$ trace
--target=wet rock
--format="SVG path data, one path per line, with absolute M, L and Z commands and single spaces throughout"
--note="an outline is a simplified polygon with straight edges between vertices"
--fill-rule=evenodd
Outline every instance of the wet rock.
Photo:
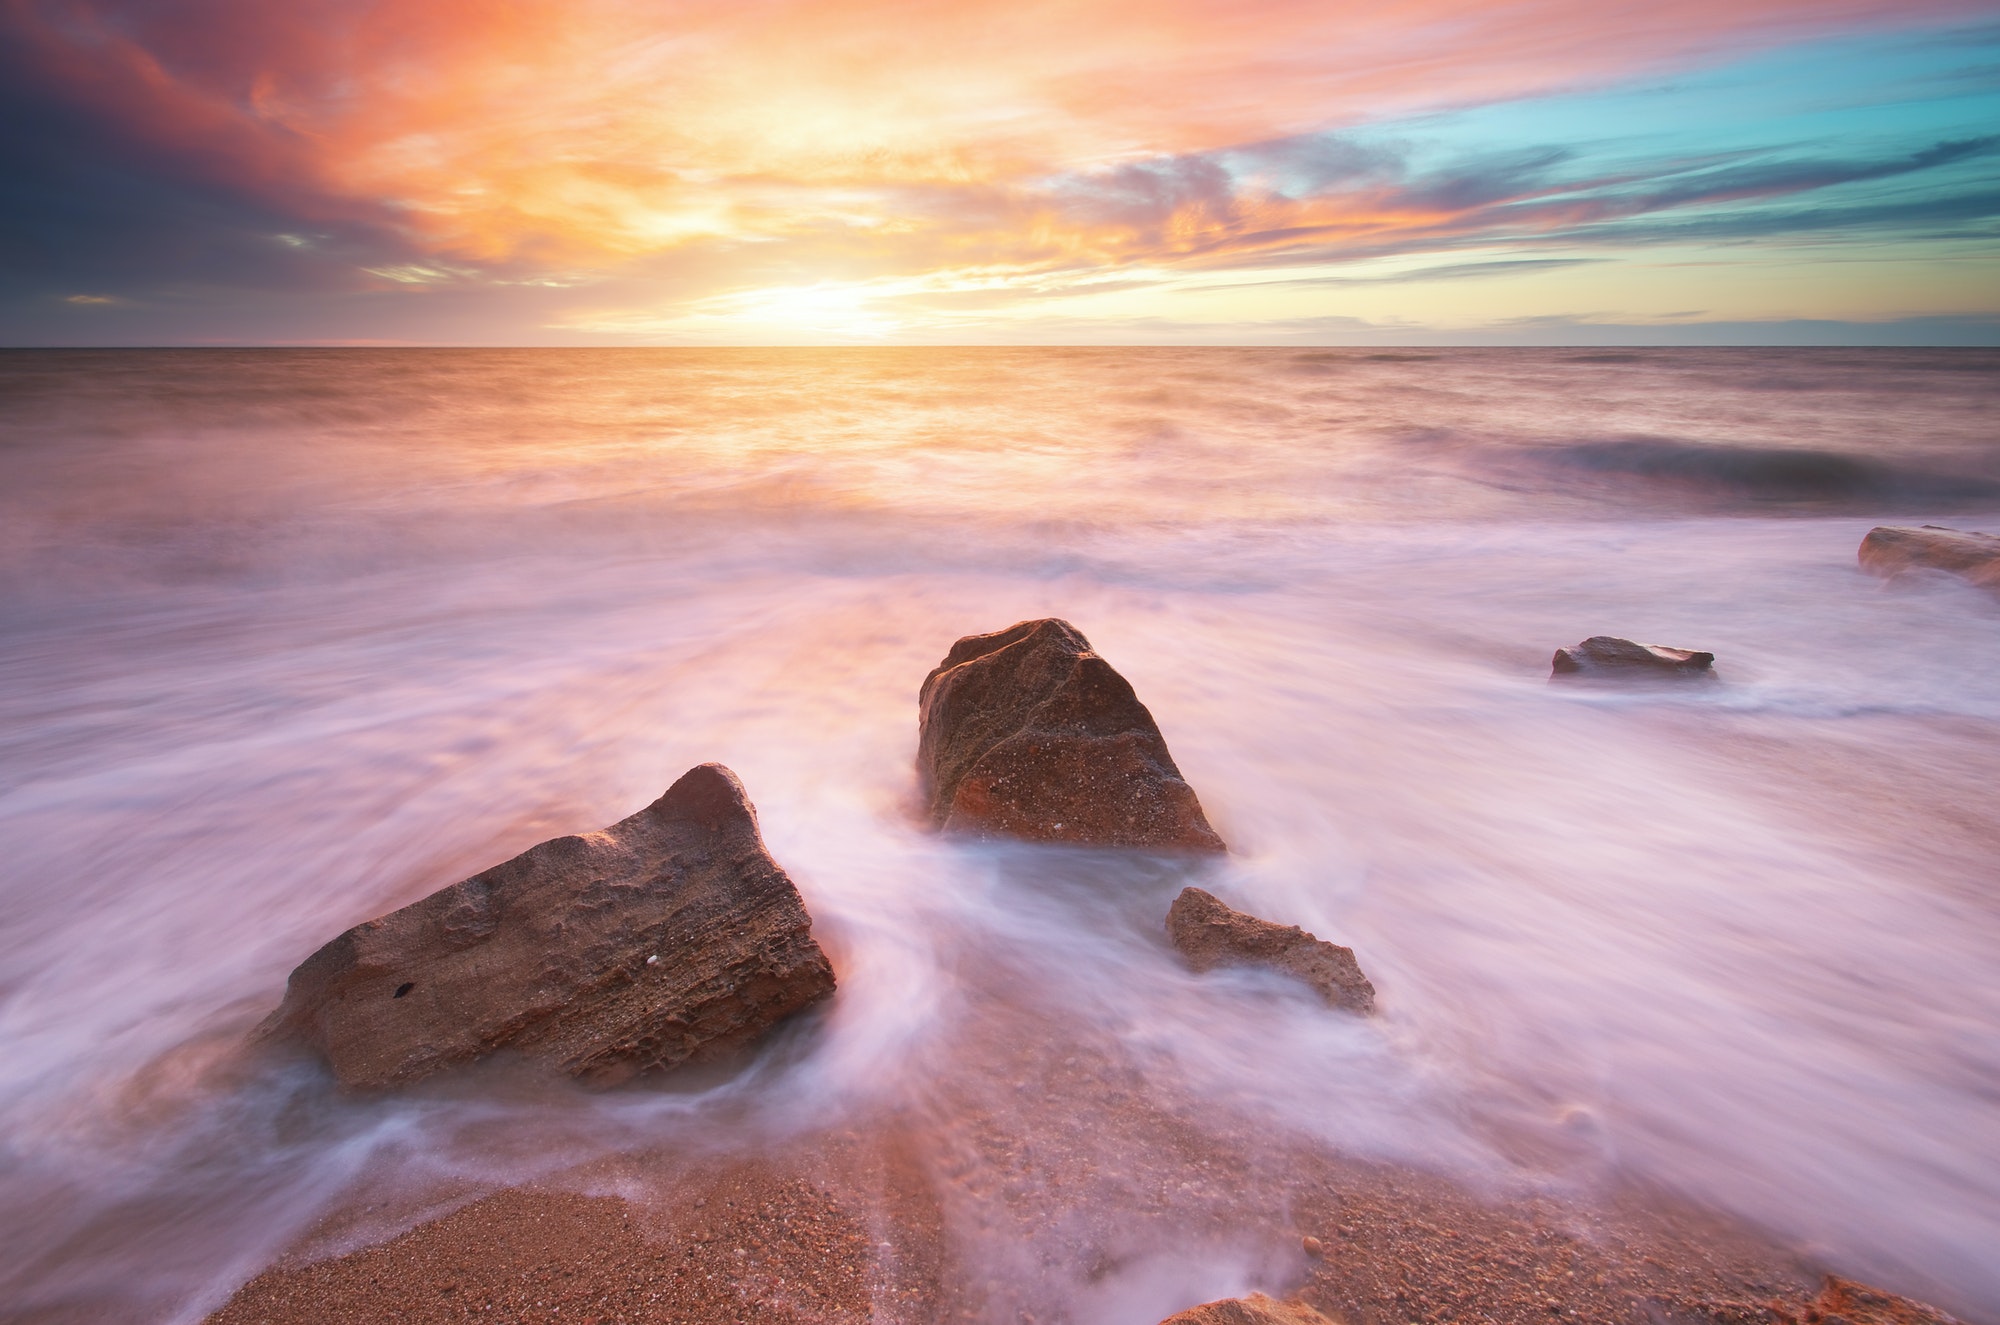
M 1221 1300 L 1201 1305 L 1179 1313 L 1163 1321 L 1160 1325 L 1335 1325 L 1331 1319 L 1302 1302 L 1277 1300 L 1254 1292 L 1246 1298 Z
M 795 886 L 765 850 L 750 802 L 734 774 L 717 763 L 691 769 L 649 807 L 601 832 L 553 839 L 480 874 L 338 936 L 293 971 L 283 1003 L 259 1031 L 266 1037 L 295 1037 L 320 1051 L 346 1086 L 377 1087 L 414 1080 L 444 1067 L 508 1049 L 599 1085 L 726 1052 L 756 1039 L 782 1018 L 831 995 L 835 979 Z
M 1818 1296 L 1797 1309 L 1782 1301 L 1751 1301 L 1704 1298 L 1655 1297 L 1640 1304 L 1650 1325 L 1962 1325 L 1955 1318 L 1927 1305 L 1852 1281 L 1828 1276 Z
M 1959 1325 L 1955 1319 L 1929 1306 L 1851 1281 L 1829 1276 L 1818 1298 L 1803 1315 L 1803 1320 L 1814 1325 Z
M 1861 567 L 1879 575 L 1892 576 L 1922 567 L 1954 573 L 1988 589 L 2000 593 L 2000 535 L 1955 530 L 1940 526 L 1904 527 L 1881 526 L 1867 533 L 1857 553 Z
M 918 768 L 931 823 L 946 832 L 1050 842 L 1208 852 L 1226 850 L 1172 759 L 1157 726 L 1130 686 L 1066 621 L 1041 619 L 958 640 L 921 687 Z
M 1673 677 L 1712 677 L 1713 653 L 1639 643 L 1615 637 L 1597 636 L 1588 638 L 1577 645 L 1556 650 L 1552 665 L 1552 676 Z
M 1262 964 L 1299 978 L 1319 992 L 1329 1006 L 1361 1013 L 1372 1012 L 1375 990 L 1359 968 L 1351 949 L 1320 940 L 1296 926 L 1283 926 L 1234 910 L 1201 888 L 1185 887 L 1170 908 L 1166 924 L 1172 941 L 1196 971 L 1207 971 L 1219 965 Z

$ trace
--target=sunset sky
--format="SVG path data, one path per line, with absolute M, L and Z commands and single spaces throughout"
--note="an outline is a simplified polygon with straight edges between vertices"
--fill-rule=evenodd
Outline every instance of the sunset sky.
M 1591 343 L 2000 343 L 2000 5 L 1935 0 L 839 0 L 0 0 L 0 344 Z

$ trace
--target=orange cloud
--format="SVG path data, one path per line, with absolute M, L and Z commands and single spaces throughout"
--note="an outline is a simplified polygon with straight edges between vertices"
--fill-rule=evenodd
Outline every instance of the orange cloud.
M 1040 195 L 1048 178 L 1419 111 L 1592 84 L 1777 39 L 1913 16 L 1911 5 L 1880 0 L 1658 0 L 1645 6 L 1606 6 L 1598 0 L 1068 0 L 860 0 L 399 0 L 392 2 L 213 0 L 163 7 L 98 0 L 5 0 L 9 22 L 60 80 L 220 172 L 309 208 L 375 208 L 440 256 L 473 260 L 608 261 L 720 240 L 749 244 L 810 233 L 835 250 L 889 247 L 924 229 L 940 248 L 962 243 L 991 260 L 1115 260 L 1133 246 L 1192 254 L 1229 234 L 1309 228 L 1356 234 L 1443 219 L 1373 206 L 1366 196 L 1325 203 L 1191 201 L 1142 236 L 1114 221 L 1086 234 Z M 965 237 L 909 208 L 912 191 L 979 192 L 1005 233 Z M 1979 10 L 1974 0 L 1931 0 L 1920 7 L 1935 18 Z

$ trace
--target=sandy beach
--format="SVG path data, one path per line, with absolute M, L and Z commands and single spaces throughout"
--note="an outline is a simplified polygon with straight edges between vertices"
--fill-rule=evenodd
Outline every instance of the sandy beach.
M 954 1254 L 947 1233 L 958 1207 L 934 1146 L 890 1123 L 878 1131 L 823 1138 L 770 1157 L 694 1166 L 660 1154 L 570 1175 L 558 1183 L 485 1195 L 377 1244 L 333 1255 L 388 1208 L 336 1214 L 208 1319 L 215 1325 L 355 1325 L 391 1319 L 424 1325 L 471 1320 L 728 1325 L 748 1320 L 801 1325 L 1007 1320 L 1044 1325 L 1081 1318 L 1042 1300 L 1034 1271 L 1008 1282 Z M 1470 1191 L 1435 1176 L 1302 1150 L 1273 1163 L 1249 1163 L 1224 1137 L 1154 1119 L 1175 1134 L 1127 1228 L 1103 1226 L 1077 1248 L 1085 1281 L 1102 1281 L 1153 1257 L 1145 1230 L 1184 1187 L 1199 1185 L 1214 1243 L 1236 1247 L 1261 1268 L 1260 1289 L 1290 1293 L 1350 1325 L 1477 1321 L 1516 1325 L 1554 1320 L 1749 1325 L 1803 1310 L 1825 1268 L 1659 1191 L 1607 1191 L 1594 1200 Z M 1091 1178 L 1044 1154 L 1034 1179 L 1045 1194 Z M 1061 1218 L 1063 1210 L 1027 1200 L 1011 1212 L 1021 1219 Z

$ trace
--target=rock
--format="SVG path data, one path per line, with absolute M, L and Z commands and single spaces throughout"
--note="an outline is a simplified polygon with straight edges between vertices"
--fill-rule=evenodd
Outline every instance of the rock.
M 1170 907 L 1166 924 L 1172 941 L 1198 972 L 1229 964 L 1263 964 L 1299 978 L 1319 992 L 1329 1006 L 1360 1013 L 1372 1012 L 1375 990 L 1359 968 L 1351 949 L 1320 940 L 1296 926 L 1283 926 L 1234 910 L 1201 888 L 1185 887 Z
M 931 824 L 944 832 L 1049 842 L 1219 853 L 1227 849 L 1207 822 L 1193 790 L 1181 776 L 1152 717 L 1130 686 L 1069 623 L 1044 618 L 957 641 L 920 691 L 919 775 Z
M 1857 557 L 1862 568 L 1880 575 L 1894 576 L 1916 568 L 1935 569 L 1957 574 L 1992 591 L 2000 592 L 2000 535 L 1954 530 L 1940 526 L 1902 527 L 1881 526 L 1869 531 L 1860 546 Z
M 1848 1280 L 1827 1276 L 1818 1297 L 1795 1308 L 1781 1301 L 1760 1302 L 1709 1298 L 1656 1298 L 1644 1305 L 1651 1320 L 1679 1325 L 1930 1325 L 1962 1325 L 1956 1319 L 1932 1307 Z
M 1805 1319 L 1817 1325 L 1958 1325 L 1954 1318 L 1923 1304 L 1875 1289 L 1856 1282 L 1828 1276 L 1818 1298 L 1805 1314 Z
M 831 995 L 835 979 L 797 890 L 764 848 L 751 804 L 735 775 L 717 763 L 693 768 L 649 807 L 601 832 L 557 838 L 390 914 L 355 927 L 321 948 L 292 973 L 284 1000 L 259 1034 L 300 1039 L 322 1053 L 344 1085 L 370 1088 L 402 1083 L 506 1048 L 590 1082 L 608 1085 L 645 1071 L 716 1056 L 756 1039 L 782 1018 Z
M 1568 648 L 1558 648 L 1553 657 L 1552 675 L 1698 677 L 1712 677 L 1713 653 L 1639 643 L 1615 637 L 1595 636 Z
M 1163 1321 L 1160 1325 L 1336 1325 L 1329 1317 L 1298 1301 L 1279 1301 L 1257 1292 L 1245 1298 L 1219 1300 L 1188 1309 Z

